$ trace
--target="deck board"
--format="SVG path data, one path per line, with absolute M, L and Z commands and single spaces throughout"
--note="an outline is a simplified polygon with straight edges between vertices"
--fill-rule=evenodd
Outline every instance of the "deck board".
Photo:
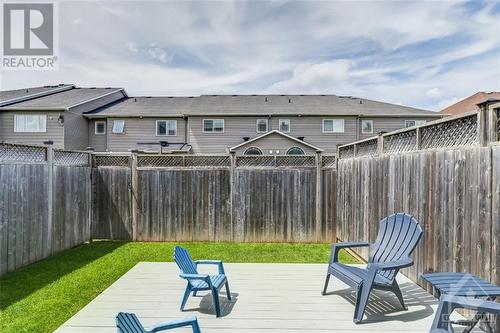
M 114 318 L 119 311 L 130 311 L 136 313 L 145 326 L 149 326 L 162 321 L 192 315 L 198 316 L 202 332 L 272 332 L 276 333 L 285 332 L 369 332 L 418 333 L 429 332 L 437 302 L 435 298 L 403 276 L 398 277 L 409 311 L 401 311 L 396 297 L 389 292 L 375 291 L 370 299 L 365 320 L 362 324 L 356 325 L 352 322 L 355 298 L 354 292 L 335 278 L 331 279 L 328 296 L 321 296 L 320 292 L 324 283 L 325 265 L 307 264 L 224 264 L 234 299 L 230 303 L 224 296 L 221 300 L 223 318 L 215 318 L 210 294 L 200 292 L 198 297 L 190 297 L 184 313 L 180 312 L 179 306 L 186 283 L 178 277 L 178 270 L 174 263 L 157 263 L 141 262 L 124 275 L 58 329 L 57 333 L 96 332 L 116 332 Z M 175 332 L 186 332 L 190 331 L 180 329 Z

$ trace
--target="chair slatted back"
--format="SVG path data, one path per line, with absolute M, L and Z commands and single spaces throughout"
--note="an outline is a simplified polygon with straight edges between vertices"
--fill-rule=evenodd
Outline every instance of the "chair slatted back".
M 395 213 L 381 220 L 377 237 L 375 242 L 370 249 L 369 263 L 380 263 L 401 260 L 409 257 L 418 244 L 423 232 L 421 227 L 417 220 L 410 215 L 405 213 Z M 383 271 L 378 274 L 392 281 L 393 281 L 399 269 L 391 270 Z
M 174 251 L 174 260 L 182 272 L 182 273 L 187 274 L 198 274 L 198 272 L 196 266 L 189 253 L 185 248 L 179 246 L 175 246 Z
M 116 316 L 117 333 L 146 333 L 146 331 L 143 327 L 135 314 L 131 313 L 125 313 L 121 312 Z

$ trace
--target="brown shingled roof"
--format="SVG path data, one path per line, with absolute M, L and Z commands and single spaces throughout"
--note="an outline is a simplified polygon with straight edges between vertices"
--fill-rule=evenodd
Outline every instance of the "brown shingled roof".
M 500 92 L 478 92 L 446 108 L 441 111 L 441 113 L 452 115 L 460 114 L 463 113 L 477 110 L 477 104 L 481 103 L 489 99 L 500 99 Z

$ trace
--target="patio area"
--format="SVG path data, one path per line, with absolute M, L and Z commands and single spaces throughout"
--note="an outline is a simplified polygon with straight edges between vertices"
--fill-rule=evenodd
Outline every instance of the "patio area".
M 165 320 L 195 315 L 198 317 L 202 332 L 338 332 L 391 332 L 418 333 L 429 332 L 437 304 L 435 298 L 400 274 L 398 278 L 409 311 L 402 311 L 396 297 L 388 292 L 374 291 L 370 299 L 364 321 L 356 326 L 352 320 L 354 310 L 355 292 L 334 278 L 331 279 L 328 296 L 321 296 L 320 292 L 324 282 L 326 264 L 225 264 L 226 273 L 229 279 L 233 300 L 229 301 L 221 296 L 222 318 L 215 317 L 210 294 L 202 293 L 189 299 L 184 313 L 180 312 L 179 307 L 186 283 L 178 277 L 179 271 L 174 263 L 160 263 L 140 262 L 59 328 L 56 332 L 61 333 L 88 332 L 116 332 L 115 323 L 115 315 L 121 311 L 135 312 L 146 327 Z M 178 332 L 189 332 L 179 328 Z

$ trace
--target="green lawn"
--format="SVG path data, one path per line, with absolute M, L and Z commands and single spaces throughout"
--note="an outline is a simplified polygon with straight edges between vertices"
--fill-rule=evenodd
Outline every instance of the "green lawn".
M 83 245 L 66 251 L 6 275 L 0 281 L 0 328 L 1 333 L 14 332 L 52 332 L 137 263 L 141 261 L 171 261 L 174 243 L 139 243 L 102 241 Z M 331 246 L 327 244 L 300 244 L 226 243 L 180 243 L 189 249 L 195 259 L 208 258 L 219 258 L 226 262 L 293 263 L 327 263 Z M 341 261 L 354 264 L 355 259 L 347 253 L 341 253 Z

